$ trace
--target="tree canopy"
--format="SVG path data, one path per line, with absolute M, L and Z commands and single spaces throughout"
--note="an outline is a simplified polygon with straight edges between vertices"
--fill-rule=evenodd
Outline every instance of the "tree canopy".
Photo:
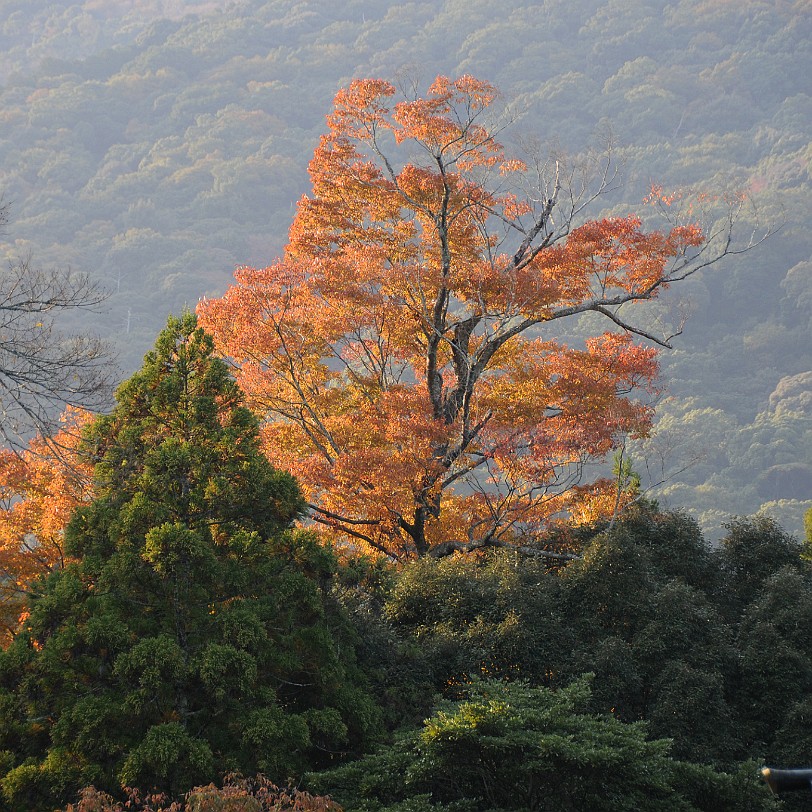
M 117 408 L 91 426 L 84 441 L 95 460 L 95 500 L 75 511 L 65 533 L 66 553 L 75 560 L 40 583 L 29 599 L 29 615 L 10 648 L 0 657 L 1 749 L 8 750 L 0 786 L 8 803 L 15 809 L 43 808 L 90 784 L 115 792 L 123 785 L 155 787 L 175 796 L 230 770 L 261 771 L 284 778 L 331 753 L 352 750 L 375 723 L 375 712 L 352 665 L 352 638 L 335 607 L 326 610 L 326 589 L 335 565 L 331 556 L 308 535 L 287 530 L 303 504 L 291 475 L 274 470 L 259 450 L 257 427 L 224 363 L 213 357 L 212 342 L 189 315 L 169 321 L 141 370 L 119 389 Z
M 556 160 L 510 155 L 496 139 L 500 125 L 489 119 L 497 94 L 492 85 L 466 75 L 454 81 L 438 76 L 423 98 L 416 93 L 394 104 L 395 86 L 379 80 L 357 80 L 338 94 L 324 135 L 309 166 L 314 191 L 300 201 L 284 260 L 265 269 L 241 268 L 223 298 L 202 301 L 197 312 L 222 352 L 233 359 L 252 408 L 264 419 L 263 442 L 266 453 L 297 476 L 310 502 L 311 517 L 337 537 L 365 544 L 396 558 L 492 545 L 538 530 L 552 514 L 578 509 L 613 486 L 609 481 L 586 492 L 575 488 L 587 463 L 601 459 L 625 437 L 647 433 L 652 411 L 637 395 L 651 390 L 657 370 L 654 348 L 634 341 L 637 336 L 668 347 L 669 335 L 658 335 L 635 318 L 636 307 L 728 252 L 736 201 L 724 222 L 707 235 L 696 223 L 682 222 L 674 199 L 655 189 L 652 200 L 674 217 L 666 231 L 647 231 L 635 215 L 584 221 L 585 209 L 610 184 L 608 162 L 583 171 Z M 590 312 L 604 323 L 578 347 L 562 341 L 559 324 Z
M 625 724 L 609 715 L 599 715 L 589 712 L 589 681 L 586 677 L 554 692 L 520 683 L 476 682 L 469 686 L 463 699 L 442 704 L 419 730 L 406 733 L 392 746 L 352 764 L 313 778 L 314 784 L 333 793 L 347 808 L 377 812 L 461 810 L 481 812 L 576 809 L 625 810 L 707 812 L 773 809 L 766 787 L 758 787 L 754 776 L 722 774 L 711 769 L 671 759 L 667 740 L 648 740 L 643 724 Z

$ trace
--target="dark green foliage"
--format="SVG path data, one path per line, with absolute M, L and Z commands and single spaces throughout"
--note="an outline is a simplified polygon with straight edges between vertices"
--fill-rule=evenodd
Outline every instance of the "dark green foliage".
M 339 570 L 338 579 L 334 587 L 334 594 L 350 617 L 359 637 L 356 652 L 359 664 L 368 676 L 371 689 L 383 714 L 387 730 L 419 724 L 430 711 L 436 688 L 431 679 L 438 671 L 432 648 L 426 645 L 424 640 L 402 634 L 395 624 L 386 619 L 384 609 L 387 598 L 400 576 L 392 566 L 381 559 L 371 560 L 365 557 L 350 560 L 345 560 Z
M 160 788 L 173 796 L 231 770 L 262 771 L 281 780 L 357 746 L 375 724 L 376 712 L 350 659 L 354 638 L 328 594 L 335 567 L 333 556 L 306 533 L 287 530 L 303 505 L 293 478 L 273 469 L 258 450 L 257 427 L 222 361 L 213 358 L 211 341 L 188 315 L 170 321 L 138 374 L 120 388 L 116 410 L 92 426 L 86 445 L 96 457 L 96 500 L 76 512 L 66 532 L 66 546 L 78 560 L 40 585 L 23 631 L 0 660 L 0 702 L 4 710 L 0 746 L 14 753 L 0 785 L 12 808 L 33 809 L 66 799 L 87 783 L 115 792 L 119 784 Z
M 672 738 L 677 756 L 703 762 L 724 761 L 738 753 L 738 738 L 727 701 L 725 687 L 735 666 L 732 634 L 710 596 L 715 593 L 719 578 L 709 548 L 694 522 L 681 515 L 642 511 L 597 537 L 585 548 L 582 559 L 573 563 L 562 576 L 566 586 L 566 612 L 579 627 L 579 645 L 573 654 L 577 669 L 596 671 L 595 696 L 597 708 L 614 711 L 624 720 L 650 719 L 653 734 Z
M 733 521 L 726 525 L 727 532 L 721 543 L 719 554 L 719 565 L 723 574 L 723 592 L 722 601 L 736 617 L 752 601 L 756 599 L 763 586 L 772 575 L 785 567 L 800 567 L 803 547 L 794 537 L 788 534 L 771 518 L 763 515 Z
M 451 687 L 473 675 L 482 677 L 539 679 L 541 674 L 566 658 L 573 647 L 572 629 L 562 612 L 562 585 L 560 579 L 548 571 L 543 561 L 523 559 L 518 553 L 505 552 L 480 559 L 464 557 L 417 561 L 407 567 L 399 577 L 384 607 L 387 620 L 418 643 L 433 669 L 432 681 L 435 691 Z
M 812 689 L 812 573 L 806 568 L 788 566 L 775 573 L 764 585 L 757 598 L 746 609 L 740 623 L 737 643 L 740 654 L 740 679 L 735 695 L 740 717 L 746 726 L 745 731 L 753 749 L 764 754 L 772 763 L 785 763 L 791 766 L 801 765 L 809 758 L 812 736 L 806 722 L 806 709 Z
M 490 676 L 559 688 L 586 671 L 594 672 L 592 710 L 612 713 L 627 723 L 645 719 L 653 736 L 671 738 L 674 756 L 695 762 L 728 766 L 745 757 L 799 758 L 812 742 L 803 729 L 805 699 L 811 689 L 812 655 L 808 642 L 807 593 L 812 589 L 812 574 L 800 557 L 801 547 L 772 522 L 761 519 L 734 523 L 721 550 L 713 551 L 691 519 L 645 507 L 585 541 L 581 557 L 562 569 L 548 570 L 542 562 L 503 551 L 480 557 L 420 561 L 404 569 L 382 606 L 383 622 L 402 652 L 412 651 L 413 673 L 419 674 L 425 688 L 453 699 L 471 678 Z
M 701 810 L 712 812 L 772 809 L 768 789 L 757 784 L 754 770 L 739 776 L 720 774 L 709 768 L 675 762 L 669 755 L 668 741 L 649 741 L 642 724 L 625 724 L 609 715 L 591 714 L 588 681 L 583 679 L 556 691 L 515 683 L 484 681 L 471 684 L 463 701 L 443 703 L 421 729 L 402 735 L 396 744 L 360 761 L 314 777 L 313 782 L 322 791 L 329 791 L 349 810 L 376 812 L 447 810 L 478 812 L 502 810 L 638 810 L 671 812 Z

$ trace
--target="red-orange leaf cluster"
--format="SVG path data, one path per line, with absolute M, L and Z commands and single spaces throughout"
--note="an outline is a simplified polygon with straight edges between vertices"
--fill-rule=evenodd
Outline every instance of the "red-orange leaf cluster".
M 705 239 L 698 226 L 681 224 L 666 232 L 645 231 L 635 215 L 576 223 L 582 201 L 559 166 L 533 192 L 524 161 L 504 153 L 487 119 L 497 95 L 491 85 L 468 76 L 452 81 L 440 76 L 425 95 L 391 104 L 396 88 L 381 80 L 359 80 L 340 93 L 310 167 L 313 192 L 300 201 L 284 259 L 265 269 L 239 268 L 235 283 L 221 299 L 204 301 L 199 307 L 200 323 L 212 332 L 221 351 L 232 359 L 254 409 L 264 417 L 264 447 L 273 462 L 294 472 L 312 505 L 311 517 L 336 539 L 362 543 L 396 558 L 502 543 L 537 529 L 581 500 L 584 492 L 574 489 L 587 462 L 605 457 L 625 435 L 646 433 L 652 413 L 633 393 L 652 389 L 657 370 L 653 336 L 626 320 L 636 304 L 653 298 L 671 281 L 689 275 Z M 577 347 L 557 340 L 552 323 L 591 312 L 602 316 L 610 329 Z M 601 503 L 590 488 L 591 505 Z
M 61 429 L 47 442 L 41 437 L 34 438 L 26 451 L 19 454 L 9 450 L 0 450 L 0 645 L 7 646 L 15 632 L 26 594 L 35 580 L 53 569 L 64 565 L 63 531 L 73 509 L 88 496 L 90 465 L 77 454 L 81 429 L 92 417 L 90 413 L 70 408 L 62 418 Z

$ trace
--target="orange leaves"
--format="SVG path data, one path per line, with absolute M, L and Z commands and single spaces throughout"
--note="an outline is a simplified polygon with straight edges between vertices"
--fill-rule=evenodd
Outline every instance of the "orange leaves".
M 465 75 L 454 82 L 443 76 L 438 76 L 429 88 L 425 98 L 400 102 L 394 108 L 390 127 L 398 144 L 410 139 L 419 142 L 438 155 L 450 150 L 459 155 L 465 154 L 466 166 L 483 165 L 494 165 L 501 152 L 501 147 L 492 138 L 486 129 L 475 122 L 481 112 L 495 101 L 497 94 L 494 86 Z
M 386 102 L 395 90 L 387 83 L 376 80 L 358 80 L 337 95 L 335 111 L 328 119 L 330 132 L 323 137 L 310 165 L 314 197 L 302 199 L 290 236 L 289 252 L 294 255 L 323 255 L 326 247 L 343 257 L 355 244 L 368 252 L 378 251 L 387 261 L 402 261 L 402 247 L 417 243 L 424 251 L 437 242 L 439 227 L 460 245 L 478 244 L 476 223 L 490 216 L 488 212 L 506 204 L 514 217 L 523 208 L 514 198 L 506 197 L 504 203 L 476 183 L 467 182 L 463 175 L 475 167 L 501 164 L 504 173 L 518 171 L 521 161 L 502 161 L 502 148 L 476 119 L 495 100 L 495 90 L 489 84 L 464 76 L 454 82 L 439 76 L 425 98 L 400 102 L 390 109 Z M 386 133 L 398 144 L 410 141 L 421 145 L 425 154 L 436 156 L 425 164 L 377 161 L 386 143 Z M 444 169 L 438 174 L 438 160 Z
M 594 293 L 602 297 L 618 289 L 630 292 L 653 288 L 662 277 L 665 258 L 663 251 L 664 242 L 661 234 L 645 235 L 639 230 L 640 222 L 636 216 L 624 218 L 611 218 L 587 223 L 571 232 L 564 246 L 542 258 L 542 263 L 553 263 L 549 269 L 560 285 L 562 298 L 575 301 Z
M 266 269 L 239 268 L 234 286 L 221 298 L 199 306 L 200 322 L 236 363 L 239 382 L 264 420 L 263 439 L 267 455 L 296 474 L 313 506 L 313 517 L 333 539 L 366 545 L 396 557 L 424 554 L 447 540 L 540 529 L 558 511 L 577 508 L 584 515 L 609 501 L 600 494 L 574 491 L 585 462 L 606 456 L 627 434 L 644 434 L 650 426 L 651 410 L 633 395 L 650 393 L 657 370 L 655 351 L 632 340 L 649 334 L 624 321 L 632 307 L 656 296 L 688 249 L 703 245 L 700 228 L 680 222 L 667 232 L 644 231 L 638 216 L 604 218 L 575 227 L 573 210 L 558 212 L 559 173 L 532 192 L 524 161 L 505 153 L 485 121 L 497 94 L 490 84 L 465 76 L 455 80 L 439 76 L 424 95 L 393 103 L 394 86 L 378 80 L 357 80 L 340 93 L 310 167 L 313 191 L 299 202 L 284 260 Z M 593 311 L 615 329 L 574 348 L 554 339 L 550 323 Z
M 126 809 L 132 812 L 199 812 L 215 810 L 273 810 L 277 812 L 342 812 L 342 807 L 328 796 L 316 796 L 292 787 L 280 788 L 261 775 L 251 778 L 245 778 L 237 774 L 225 775 L 222 790 L 212 784 L 194 787 L 185 795 L 185 801 L 170 802 L 166 795 L 155 792 L 146 793 L 127 787 L 123 788 L 129 799 L 120 803 L 110 795 L 91 786 L 81 790 L 79 803 L 75 806 L 69 803 L 63 812 L 121 812 Z
M 568 504 L 568 510 L 576 524 L 589 524 L 618 515 L 630 504 L 634 501 L 636 495 L 634 491 L 623 487 L 622 483 L 615 479 L 602 478 L 585 486 L 576 486 L 572 490 Z
M 670 230 L 667 240 L 672 255 L 676 256 L 688 247 L 699 247 L 705 242 L 705 235 L 701 227 L 695 223 L 676 226 Z
M 707 209 L 720 201 L 717 196 L 704 193 L 689 194 L 682 192 L 666 193 L 660 185 L 653 185 L 649 194 L 643 201 L 656 208 L 673 226 L 666 238 L 672 256 L 680 256 L 690 247 L 698 248 L 703 245 L 706 239 L 704 231 L 696 221 L 704 211 L 704 220 L 709 220 Z M 729 213 L 738 208 L 747 197 L 742 193 L 729 196 L 725 195 L 722 199 L 729 208 Z
M 559 304 L 580 302 L 591 297 L 611 302 L 616 299 L 653 298 L 669 284 L 669 263 L 690 247 L 700 246 L 705 239 L 702 230 L 696 225 L 676 226 L 667 233 L 642 231 L 639 217 L 631 215 L 624 218 L 609 218 L 589 222 L 573 230 L 567 240 L 542 252 L 525 272 L 524 287 L 531 288 L 537 275 L 545 279 L 547 300 Z
M 331 130 L 349 138 L 363 138 L 370 135 L 376 126 L 383 122 L 388 109 L 384 104 L 385 99 L 394 95 L 396 91 L 393 85 L 383 80 L 366 79 L 353 81 L 348 88 L 340 90 L 336 95 L 334 102 L 334 111 L 327 119 Z
M 651 384 L 657 372 L 656 351 L 652 348 L 635 345 L 628 334 L 608 333 L 588 340 L 585 351 L 568 350 L 551 358 L 551 366 L 556 377 L 555 390 L 563 407 L 569 440 L 584 452 L 600 457 L 612 450 L 619 439 L 628 434 L 643 435 L 649 428 L 652 415 L 647 406 L 624 397 L 636 391 L 651 390 Z
M 690 247 L 701 245 L 704 239 L 701 229 L 695 225 L 674 227 L 669 233 L 643 231 L 638 217 L 633 215 L 623 218 L 610 218 L 589 222 L 571 231 L 566 240 L 550 246 L 526 263 L 515 264 L 510 255 L 493 255 L 487 263 L 476 264 L 476 257 L 468 257 L 467 271 L 459 291 L 469 298 L 485 296 L 492 307 L 513 305 L 521 311 L 543 320 L 555 315 L 555 311 L 565 307 L 589 307 L 591 302 L 613 304 L 628 300 L 653 298 L 669 284 L 669 263 Z M 518 201 L 505 205 L 504 213 L 519 217 L 527 212 Z
M 490 375 L 479 387 L 478 407 L 493 414 L 488 433 L 492 443 L 491 454 L 503 465 L 508 465 L 507 458 L 516 457 L 510 464 L 515 476 L 536 479 L 555 476 L 555 466 L 576 463 L 586 455 L 600 456 L 611 450 L 624 435 L 645 433 L 650 425 L 651 413 L 645 406 L 621 396 L 636 389 L 645 389 L 657 373 L 656 354 L 654 349 L 636 346 L 626 334 L 609 333 L 589 340 L 585 350 L 576 350 L 553 341 L 515 339 L 511 351 L 500 354 L 497 374 Z
M 471 75 L 466 74 L 453 81 L 444 76 L 438 76 L 429 87 L 427 94 L 447 100 L 465 103 L 469 111 L 469 115 L 490 106 L 498 96 L 498 92 L 494 86 L 487 82 L 477 79 Z
M 666 193 L 661 185 L 657 184 L 653 184 L 648 195 L 644 198 L 644 202 L 650 205 L 661 205 L 670 206 L 681 197 L 678 193 Z
M 8 643 L 13 635 L 26 592 L 37 578 L 64 564 L 62 541 L 63 530 L 74 508 L 88 496 L 90 465 L 77 454 L 82 427 L 93 417 L 89 413 L 71 408 L 62 416 L 62 428 L 49 443 L 38 437 L 31 441 L 28 450 L 19 455 L 7 450 L 0 451 L 0 635 L 4 644 Z

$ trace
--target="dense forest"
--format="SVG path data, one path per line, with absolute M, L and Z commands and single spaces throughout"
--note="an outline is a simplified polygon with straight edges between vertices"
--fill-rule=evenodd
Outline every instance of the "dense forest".
M 715 195 L 740 190 L 752 195 L 761 224 L 778 230 L 764 245 L 700 276 L 674 296 L 689 319 L 672 352 L 663 353 L 657 438 L 631 452 L 646 485 L 663 482 L 656 494 L 664 503 L 689 510 L 712 537 L 719 537 L 722 521 L 764 509 L 799 533 L 812 485 L 808 415 L 810 290 L 809 197 L 809 130 L 812 111 L 807 82 L 812 16 L 804 2 L 605 2 L 507 3 L 495 15 L 490 3 L 386 4 L 357 1 L 329 7 L 316 3 L 79 2 L 65 6 L 35 1 L 8 4 L 2 28 L 2 126 L 0 187 L 13 208 L 3 250 L 10 256 L 31 256 L 37 263 L 91 273 L 112 292 L 96 328 L 118 344 L 123 375 L 133 370 L 167 315 L 224 290 L 236 265 L 267 266 L 282 252 L 296 201 L 307 189 L 306 169 L 335 91 L 356 76 L 426 75 L 471 73 L 497 86 L 518 117 L 511 133 L 577 155 L 612 132 L 623 168 L 622 185 L 588 212 L 639 210 L 652 182 L 674 191 L 687 187 Z
M 803 2 L 564 2 L 484 4 L 260 2 L 79 2 L 68 6 L 10 1 L 2 26 L 2 245 L 8 264 L 0 290 L 0 403 L 7 437 L 11 403 L 32 430 L 16 448 L 0 448 L 0 810 L 290 810 L 332 812 L 526 812 L 530 810 L 802 810 L 812 808 L 808 793 L 771 793 L 758 768 L 808 765 L 812 671 L 812 466 L 809 462 L 812 304 L 809 171 L 811 7 Z M 43 433 L 43 415 L 73 387 L 98 397 L 97 374 L 124 380 L 99 415 L 69 407 L 56 433 Z M 116 347 L 121 369 L 112 374 L 94 340 L 57 343 L 48 314 L 56 307 L 68 332 L 99 335 Z
M 273 468 L 260 450 L 259 425 L 208 336 L 191 315 L 171 319 L 139 371 L 118 390 L 116 408 L 90 426 L 83 439 L 94 455 L 94 496 L 75 507 L 64 531 L 65 562 L 31 587 L 20 627 L 0 660 L 0 809 L 67 809 L 108 811 L 121 810 L 422 810 L 708 810 L 809 809 L 808 793 L 787 793 L 777 801 L 757 774 L 760 763 L 798 765 L 808 759 L 812 589 L 808 550 L 767 517 L 735 522 L 717 547 L 707 544 L 694 520 L 640 500 L 615 523 L 599 522 L 570 531 L 568 558 L 546 556 L 545 547 L 483 550 L 474 555 L 426 556 L 396 568 L 385 559 L 331 550 L 310 531 L 290 526 L 304 506 L 294 478 Z

